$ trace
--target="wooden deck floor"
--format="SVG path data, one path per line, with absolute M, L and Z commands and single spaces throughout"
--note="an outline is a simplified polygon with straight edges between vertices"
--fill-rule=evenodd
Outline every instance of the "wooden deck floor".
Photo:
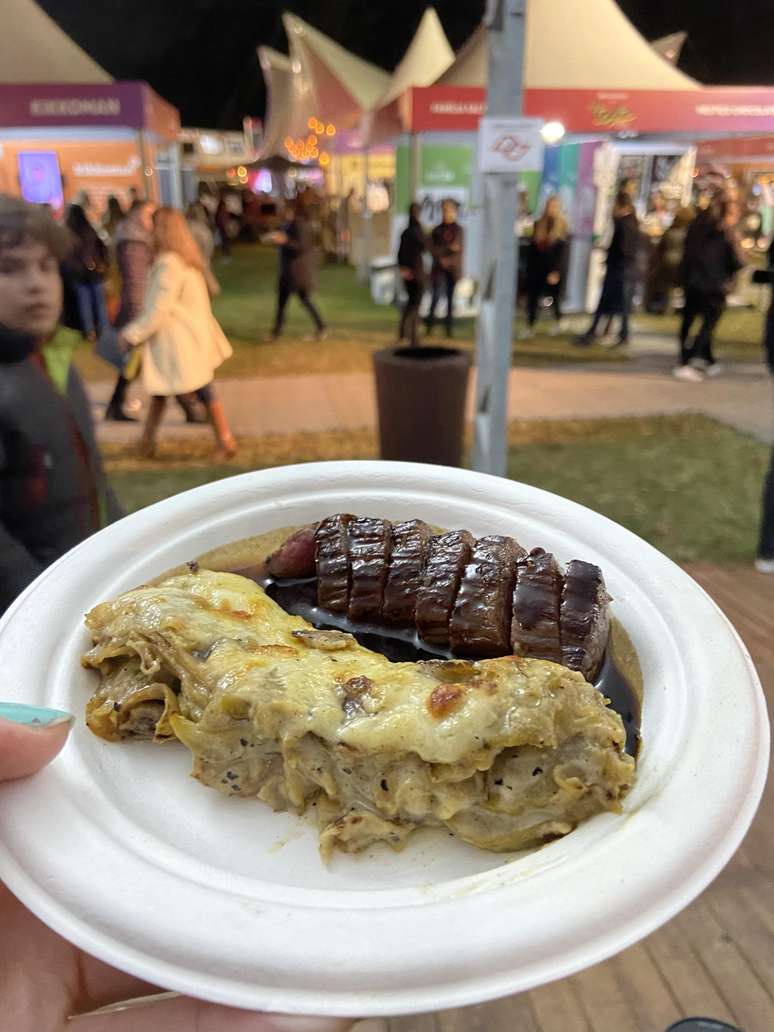
M 724 872 L 690 907 L 650 937 L 612 959 L 565 980 L 507 999 L 474 1007 L 389 1021 L 390 1032 L 663 1032 L 673 1022 L 685 1016 L 713 1017 L 732 1023 L 745 1032 L 774 1032 L 774 779 L 770 776 L 762 804 L 746 840 Z M 733 621 L 755 660 L 769 700 L 774 700 L 774 577 L 761 576 L 750 569 L 701 566 L 689 569 Z

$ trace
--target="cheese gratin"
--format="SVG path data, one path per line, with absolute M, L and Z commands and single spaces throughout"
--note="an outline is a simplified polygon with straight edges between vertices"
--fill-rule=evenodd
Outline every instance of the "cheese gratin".
M 133 737 L 179 740 L 192 752 L 194 777 L 228 796 L 256 797 L 276 809 L 302 813 L 315 803 L 323 856 L 336 848 L 352 853 L 380 841 L 399 849 L 413 830 L 423 826 L 442 826 L 463 840 L 488 850 L 509 851 L 538 845 L 572 830 L 578 822 L 603 810 L 617 811 L 635 776 L 634 760 L 624 752 L 625 733 L 621 719 L 582 675 L 552 662 L 512 656 L 492 659 L 395 663 L 365 648 L 344 632 L 319 630 L 278 607 L 254 581 L 232 574 L 198 570 L 133 590 L 94 608 L 85 619 L 94 643 L 82 662 L 100 673 L 100 682 L 87 706 L 87 723 L 94 733 L 111 742 Z

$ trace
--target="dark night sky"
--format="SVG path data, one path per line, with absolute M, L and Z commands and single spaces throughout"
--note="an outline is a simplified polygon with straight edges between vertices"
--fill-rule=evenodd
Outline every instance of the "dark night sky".
M 263 114 L 264 96 L 255 48 L 263 43 L 285 52 L 286 43 L 280 17 L 283 10 L 291 10 L 356 53 L 388 70 L 395 66 L 411 38 L 423 10 L 416 0 L 385 0 L 369 5 L 360 0 L 217 0 L 102 0 L 37 0 L 64 29 L 117 79 L 145 79 L 163 96 L 180 108 L 184 125 L 240 128 L 242 114 Z M 774 84 L 774 2 L 768 0 L 696 0 L 618 0 L 622 9 L 648 39 L 683 28 L 690 34 L 681 61 L 681 68 L 708 84 Z M 452 46 L 457 49 L 480 21 L 484 0 L 436 0 L 435 5 Z

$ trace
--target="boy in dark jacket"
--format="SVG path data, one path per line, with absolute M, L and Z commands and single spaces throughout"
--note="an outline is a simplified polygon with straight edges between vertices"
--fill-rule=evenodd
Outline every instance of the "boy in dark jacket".
M 282 229 L 270 235 L 270 239 L 278 246 L 279 253 L 276 315 L 274 325 L 269 337 L 273 340 L 280 337 L 283 329 L 287 304 L 294 292 L 312 317 L 318 342 L 324 340 L 327 334 L 323 318 L 310 296 L 314 281 L 314 269 L 315 259 L 314 248 L 307 222 L 302 212 L 289 203 L 284 210 L 285 221 Z
M 78 335 L 56 328 L 62 307 L 62 284 L 58 263 L 66 257 L 71 242 L 67 231 L 56 224 L 46 210 L 0 194 L 0 613 L 50 563 L 109 521 L 121 515 L 105 479 L 93 429 L 88 399 L 70 358 Z

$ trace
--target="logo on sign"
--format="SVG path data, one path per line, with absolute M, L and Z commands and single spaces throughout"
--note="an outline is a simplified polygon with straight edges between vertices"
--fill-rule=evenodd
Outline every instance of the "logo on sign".
M 615 106 L 609 106 L 601 102 L 593 102 L 589 108 L 594 125 L 602 128 L 613 129 L 624 128 L 632 123 L 636 117 L 634 113 L 622 103 Z
M 505 159 L 509 161 L 515 162 L 519 161 L 526 156 L 530 149 L 530 145 L 511 133 L 504 133 L 497 138 L 492 146 L 492 150 L 499 154 Z

